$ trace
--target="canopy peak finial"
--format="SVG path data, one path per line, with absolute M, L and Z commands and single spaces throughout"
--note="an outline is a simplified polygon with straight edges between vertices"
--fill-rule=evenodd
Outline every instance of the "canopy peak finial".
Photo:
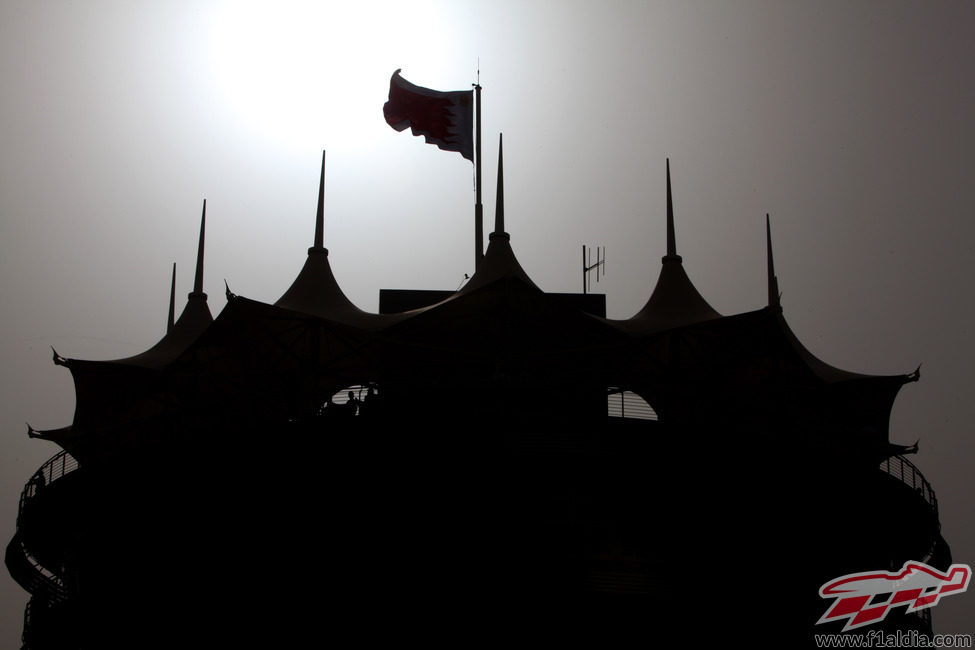
M 498 172 L 497 181 L 496 210 L 495 225 L 495 233 L 500 235 L 504 233 L 504 205 L 503 182 L 503 134 L 499 134 Z
M 176 276 L 176 262 L 174 262 L 172 269 L 171 291 L 167 325 L 167 333 L 173 328 L 175 321 L 175 298 Z
M 772 244 L 770 229 L 770 217 L 767 212 L 766 217 L 767 254 L 768 300 L 768 306 L 775 308 L 781 308 L 780 295 L 778 287 L 777 278 L 775 274 Z
M 322 159 L 317 209 L 315 230 L 314 249 L 324 249 L 324 201 L 325 179 L 325 150 L 322 151 Z
M 204 199 L 203 204 L 199 240 L 198 251 L 196 268 L 193 291 L 191 296 L 201 296 L 206 297 L 203 291 L 204 255 L 205 233 L 206 209 L 206 199 Z
M 667 257 L 673 257 L 677 256 L 676 249 L 673 202 L 671 181 L 670 163 L 668 158 L 666 162 L 667 205 Z

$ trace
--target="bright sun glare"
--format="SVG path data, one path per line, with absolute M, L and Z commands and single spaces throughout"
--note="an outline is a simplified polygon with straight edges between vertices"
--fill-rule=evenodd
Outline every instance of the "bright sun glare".
M 440 48 L 415 34 L 437 32 L 436 12 L 411 5 L 411 11 L 387 16 L 372 3 L 308 2 L 228 2 L 216 19 L 213 53 L 216 73 L 230 104 L 245 123 L 286 147 L 316 142 L 328 142 L 330 147 L 354 138 L 359 145 L 385 132 L 380 109 L 388 86 L 388 77 L 407 57 L 412 65 L 428 65 L 436 60 Z

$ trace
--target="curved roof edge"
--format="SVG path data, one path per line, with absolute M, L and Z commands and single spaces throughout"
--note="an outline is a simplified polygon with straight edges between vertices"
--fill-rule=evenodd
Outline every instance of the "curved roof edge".
M 541 292 L 540 288 L 534 283 L 518 261 L 510 244 L 510 234 L 503 232 L 494 232 L 489 237 L 489 244 L 479 269 L 463 287 L 455 295 L 466 295 L 498 280 L 506 278 L 516 278 L 533 289 Z
M 765 308 L 773 313 L 776 320 L 787 341 L 815 376 L 827 383 L 835 383 L 860 380 L 878 380 L 897 381 L 901 384 L 917 381 L 920 375 L 918 370 L 911 373 L 891 375 L 876 375 L 859 373 L 845 370 L 827 363 L 819 358 L 805 347 L 788 324 L 780 306 L 770 306 Z
M 766 238 L 768 301 L 766 309 L 774 314 L 780 328 L 789 343 L 813 374 L 825 382 L 832 383 L 860 380 L 876 380 L 897 381 L 901 384 L 919 379 L 919 372 L 900 375 L 869 375 L 840 369 L 823 361 L 806 348 L 792 330 L 784 316 L 777 276 L 775 272 L 770 224 L 770 215 L 766 213 Z
M 696 289 L 688 277 L 679 258 L 673 259 L 664 258 L 662 268 L 653 292 L 644 307 L 631 318 L 625 320 L 609 321 L 614 325 L 632 334 L 652 333 L 714 319 L 721 318 L 720 314 L 709 305 Z
M 156 368 L 160 367 L 175 359 L 194 342 L 213 321 L 213 317 L 208 307 L 206 294 L 198 294 L 194 292 L 190 294 L 185 308 L 170 330 L 153 346 L 143 353 L 127 358 L 107 362 Z
M 54 442 L 62 446 L 67 443 L 78 437 L 74 434 L 73 425 L 69 425 L 55 429 L 39 430 L 35 429 L 28 424 L 28 437 Z
M 161 339 L 146 351 L 129 357 L 110 360 L 92 360 L 64 359 L 55 353 L 55 363 L 69 366 L 83 364 L 117 364 L 153 368 L 159 368 L 178 357 L 214 320 L 207 303 L 207 294 L 203 292 L 204 247 L 205 239 L 206 201 L 204 200 L 202 214 L 193 291 L 189 293 L 187 303 L 178 319 L 173 323 L 173 298 L 175 291 L 175 264 L 173 270 L 173 283 L 171 289 L 167 331 Z
M 374 329 L 392 321 L 387 316 L 363 311 L 348 299 L 335 279 L 328 260 L 328 249 L 313 247 L 308 250 L 308 256 L 300 272 L 288 290 L 273 304 L 278 307 L 368 329 Z

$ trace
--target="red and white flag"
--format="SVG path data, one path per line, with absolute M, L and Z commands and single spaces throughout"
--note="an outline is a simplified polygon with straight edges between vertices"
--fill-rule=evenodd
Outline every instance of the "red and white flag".
M 414 85 L 400 76 L 400 68 L 393 73 L 390 82 L 389 97 L 383 108 L 384 116 L 388 124 L 398 132 L 410 127 L 415 136 L 424 136 L 427 143 L 435 144 L 442 150 L 459 152 L 465 158 L 474 162 L 474 147 L 473 128 L 474 100 L 473 91 L 438 91 Z

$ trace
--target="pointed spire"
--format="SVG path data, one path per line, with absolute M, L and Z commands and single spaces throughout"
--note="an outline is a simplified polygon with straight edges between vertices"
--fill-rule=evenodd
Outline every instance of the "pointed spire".
M 489 238 L 489 244 L 482 263 L 466 284 L 457 291 L 461 294 L 468 293 L 503 278 L 516 278 L 535 291 L 540 291 L 518 262 L 510 245 L 510 235 L 504 231 L 503 155 L 503 136 L 499 134 L 498 166 L 495 227 Z
M 364 312 L 354 305 L 345 295 L 336 281 L 331 269 L 328 257 L 329 251 L 324 246 L 324 208 L 325 152 L 323 150 L 314 244 L 308 249 L 305 263 L 290 287 L 274 304 L 275 306 L 340 322 L 368 327 L 376 327 L 387 321 L 377 315 Z
M 171 330 L 175 322 L 175 297 L 176 275 L 176 262 L 173 263 L 171 290 L 171 294 L 170 298 L 168 319 L 167 326 L 167 333 Z
M 203 291 L 204 248 L 205 233 L 206 201 L 204 198 L 201 221 L 199 241 L 197 261 L 193 292 L 189 295 L 202 295 L 205 300 L 206 295 Z
M 664 260 L 674 260 L 681 261 L 681 257 L 676 253 L 676 243 L 674 221 L 674 214 L 670 170 L 669 157 L 666 161 L 667 208 L 667 253 Z
M 225 296 L 228 302 L 233 299 L 236 298 L 236 294 L 235 294 L 230 290 L 228 281 L 225 278 Z
M 325 151 L 323 149 L 320 182 L 316 220 L 314 246 L 312 247 L 319 250 L 324 248 L 324 200 L 325 178 Z
M 720 314 L 711 307 L 692 284 L 684 269 L 681 256 L 676 253 L 675 222 L 669 157 L 666 164 L 667 208 L 667 248 L 656 284 L 648 300 L 640 311 L 628 320 L 620 322 L 623 327 L 633 332 L 648 333 L 718 318 Z
M 502 140 L 503 134 L 499 134 L 498 172 L 497 183 L 496 211 L 495 226 L 495 234 L 504 234 L 504 208 L 503 185 L 503 163 Z
M 771 236 L 770 231 L 770 218 L 767 212 L 766 219 L 767 249 L 767 266 L 768 288 L 768 307 L 781 308 L 780 297 L 777 281 L 774 269 L 774 265 Z

